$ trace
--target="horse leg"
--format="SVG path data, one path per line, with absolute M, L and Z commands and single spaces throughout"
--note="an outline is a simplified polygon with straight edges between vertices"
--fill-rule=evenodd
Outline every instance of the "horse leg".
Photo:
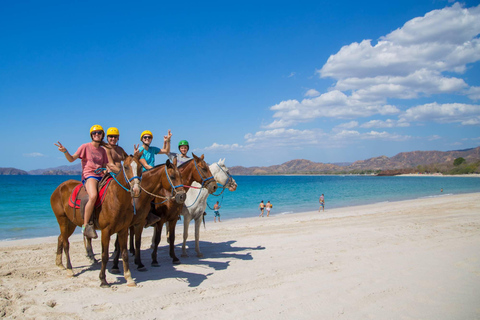
M 135 241 L 135 263 L 137 266 L 137 270 L 140 271 L 147 271 L 147 270 L 141 261 L 141 238 L 143 230 L 143 225 L 139 224 L 134 227 L 136 230 L 134 231 Z M 130 239 L 132 239 L 132 235 L 131 234 Z M 132 226 L 130 230 L 133 228 Z M 153 227 L 156 228 L 156 226 Z
M 108 261 L 108 252 L 109 248 L 110 236 L 111 236 L 109 230 L 105 229 L 103 229 L 101 233 L 102 256 L 102 262 L 99 277 L 101 281 L 101 287 L 109 287 L 109 285 L 107 281 L 106 280 L 106 276 L 105 274 L 106 268 Z
M 56 265 L 61 268 L 67 270 L 67 276 L 74 276 L 73 269 L 71 263 L 69 252 L 69 243 L 68 239 L 73 233 L 76 227 L 65 215 L 61 217 L 57 216 L 57 221 L 59 222 L 61 233 L 58 238 L 57 249 L 56 261 Z M 62 260 L 62 249 L 65 254 L 66 262 L 66 269 L 63 265 Z
M 117 237 L 115 243 L 115 249 L 113 255 L 113 265 L 111 269 L 111 273 L 115 274 L 119 274 L 120 272 L 118 265 L 120 253 L 119 239 L 119 235 L 117 233 Z
M 196 218 L 195 221 L 195 249 L 198 258 L 203 258 L 204 256 L 200 251 L 199 245 L 200 231 L 201 224 L 203 215 L 200 215 L 202 216 Z
M 82 237 L 84 238 L 84 244 L 86 251 L 86 255 L 89 259 L 92 264 L 98 262 L 95 258 L 93 251 L 92 245 L 91 238 L 86 237 Z
M 128 228 L 126 228 L 117 233 L 117 240 L 121 249 L 118 250 L 122 252 L 122 256 L 124 272 L 124 277 L 127 282 L 127 286 L 128 286 L 132 287 L 137 285 L 136 284 L 131 275 L 131 273 L 129 267 L 129 253 L 127 249 L 128 239 Z
M 130 231 L 129 238 L 130 241 L 129 242 L 130 247 L 129 248 L 129 252 L 133 255 L 137 254 L 136 253 L 134 243 L 134 237 L 136 233 L 135 232 L 135 228 L 134 226 L 130 226 L 129 231 Z
M 188 257 L 188 255 L 186 249 L 186 243 L 188 236 L 188 230 L 191 219 L 190 215 L 185 214 L 184 217 L 184 223 L 183 221 L 184 226 L 183 241 L 182 248 L 182 252 L 181 257 Z
M 175 221 L 170 221 L 168 225 L 169 233 L 169 238 L 168 236 L 169 242 L 169 252 L 170 256 L 173 260 L 173 264 L 181 264 L 180 260 L 176 257 L 174 248 L 175 249 L 174 245 L 175 239 L 175 229 L 178 219 L 173 220 Z
M 152 267 L 158 267 L 160 266 L 157 260 L 157 251 L 160 240 L 161 233 L 162 231 L 163 224 L 160 220 L 160 222 L 157 222 L 155 226 L 154 235 L 152 239 L 153 248 L 151 256 L 152 258 L 152 264 L 151 262 Z

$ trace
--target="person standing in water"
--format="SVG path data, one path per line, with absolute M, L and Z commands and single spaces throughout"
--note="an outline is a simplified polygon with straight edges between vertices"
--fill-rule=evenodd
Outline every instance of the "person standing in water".
M 319 199 L 320 206 L 318 211 L 320 212 L 321 210 L 324 211 L 325 200 L 324 199 L 324 194 L 322 194 Z
M 259 217 L 263 217 L 265 205 L 263 200 L 262 200 L 259 205 L 260 212 Z
M 219 202 L 218 200 L 214 206 L 214 222 L 216 222 L 216 217 L 218 217 L 218 221 L 221 222 L 220 217 L 219 208 L 220 210 Z
M 270 202 L 269 200 L 265 206 L 267 211 L 267 217 L 269 217 L 269 212 L 270 214 L 271 209 L 273 206 Z

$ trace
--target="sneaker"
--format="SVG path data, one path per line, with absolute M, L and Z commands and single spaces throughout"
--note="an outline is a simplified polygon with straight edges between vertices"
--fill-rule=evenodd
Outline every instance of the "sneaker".
M 85 229 L 84 235 L 89 238 L 93 238 L 94 239 L 98 238 L 98 236 L 93 226 L 94 225 L 88 224 L 86 228 Z

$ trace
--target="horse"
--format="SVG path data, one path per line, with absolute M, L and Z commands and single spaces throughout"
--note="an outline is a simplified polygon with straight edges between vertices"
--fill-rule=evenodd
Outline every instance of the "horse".
M 162 229 L 164 223 L 168 223 L 169 254 L 172 259 L 174 264 L 180 264 L 180 260 L 176 256 L 174 250 L 175 230 L 176 224 L 180 216 L 184 204 L 178 204 L 170 202 L 166 203 L 158 204 L 153 208 L 153 213 L 162 218 L 154 226 L 155 228 L 153 237 L 152 266 L 159 266 L 157 259 L 157 251 Z M 182 178 L 183 183 L 187 188 L 195 181 L 200 183 L 201 187 L 206 188 L 209 194 L 215 193 L 217 186 L 209 167 L 204 160 L 204 155 L 198 157 L 192 153 L 193 159 L 181 165 L 179 168 Z
M 131 222 L 130 231 L 130 236 L 132 240 L 135 235 L 135 262 L 138 271 L 147 271 L 140 258 L 141 238 L 147 215 L 151 211 L 152 201 L 157 198 L 163 199 L 168 203 L 172 202 L 182 206 L 186 198 L 186 193 L 183 186 L 181 174 L 177 166 L 177 159 L 175 158 L 172 163 L 167 159 L 166 164 L 160 165 L 144 172 L 142 178 L 142 193 L 136 204 L 136 214 Z M 114 254 L 112 273 L 119 273 L 118 265 L 119 252 L 117 249 Z M 174 202 L 170 200 L 175 200 Z
M 102 287 L 110 286 L 106 280 L 105 272 L 108 259 L 108 252 L 111 234 L 117 233 L 123 261 L 124 273 L 124 277 L 127 282 L 127 286 L 136 286 L 129 269 L 127 248 L 128 236 L 128 228 L 133 218 L 133 214 L 132 199 L 138 198 L 141 191 L 140 186 L 140 182 L 142 174 L 142 166 L 139 161 L 142 152 L 136 152 L 134 156 L 128 156 L 122 164 L 122 170 L 123 174 L 113 175 L 117 183 L 110 183 L 106 193 L 104 201 L 99 207 L 94 209 L 93 217 L 98 217 L 94 224 L 96 229 L 101 230 L 102 262 L 99 278 L 100 278 Z M 59 185 L 52 194 L 50 200 L 51 206 L 60 228 L 60 233 L 58 240 L 56 259 L 56 265 L 61 268 L 67 270 L 68 276 L 74 276 L 70 259 L 69 250 L 69 238 L 73 233 L 76 227 L 84 224 L 84 219 L 79 211 L 69 206 L 69 202 L 73 189 L 82 182 L 74 180 L 68 180 Z M 65 254 L 66 260 L 66 269 L 62 263 L 62 250 Z
M 207 198 L 209 194 L 205 188 L 193 189 L 188 190 L 187 195 L 181 214 L 184 218 L 183 224 L 184 226 L 182 253 L 181 257 L 188 257 L 186 249 L 186 243 L 188 236 L 188 230 L 191 219 L 195 221 L 195 250 L 198 258 L 203 258 L 203 254 L 200 252 L 199 243 L 201 221 L 204 216 L 204 213 L 207 206 Z M 231 176 L 228 169 L 224 164 L 225 160 L 220 159 L 217 163 L 213 163 L 209 167 L 214 177 L 215 181 L 223 187 L 222 194 L 226 187 L 230 191 L 235 191 L 237 187 L 235 180 Z M 201 186 L 195 182 L 191 185 L 195 187 Z

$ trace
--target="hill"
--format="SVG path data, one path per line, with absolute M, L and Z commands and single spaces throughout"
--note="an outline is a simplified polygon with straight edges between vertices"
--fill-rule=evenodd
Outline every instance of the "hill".
M 14 168 L 0 168 L 0 175 L 28 175 L 28 173 L 26 171 Z
M 299 159 L 286 162 L 280 165 L 276 165 L 267 167 L 247 167 L 237 166 L 229 168 L 232 175 L 257 175 L 280 174 L 328 174 L 351 173 L 378 172 L 386 170 L 390 176 L 396 172 L 401 173 L 413 172 L 419 166 L 438 165 L 439 168 L 446 168 L 453 165 L 453 161 L 457 158 L 462 157 L 468 162 L 480 161 L 480 147 L 470 149 L 450 151 L 424 151 L 402 152 L 392 157 L 382 156 L 372 158 L 364 160 L 359 160 L 349 165 L 343 166 L 336 164 L 330 164 L 318 163 L 307 160 Z

